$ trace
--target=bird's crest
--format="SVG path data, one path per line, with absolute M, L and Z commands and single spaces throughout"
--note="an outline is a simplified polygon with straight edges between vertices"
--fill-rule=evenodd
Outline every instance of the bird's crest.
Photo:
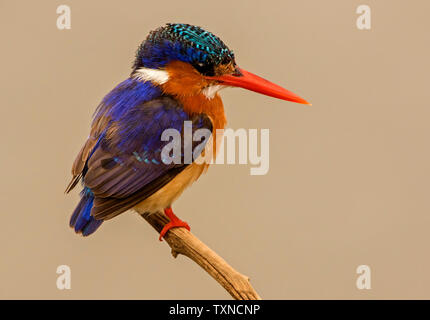
M 234 53 L 224 44 L 222 40 L 210 32 L 199 27 L 187 24 L 169 23 L 164 26 L 150 32 L 149 36 L 141 45 L 138 50 L 134 67 L 146 66 L 151 67 L 161 67 L 165 64 L 173 60 L 178 60 L 190 63 L 200 62 L 206 64 L 210 63 L 215 64 L 225 63 L 234 60 Z

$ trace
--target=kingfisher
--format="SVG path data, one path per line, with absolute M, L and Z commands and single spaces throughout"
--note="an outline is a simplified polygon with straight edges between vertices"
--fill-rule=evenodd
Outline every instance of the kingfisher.
M 279 86 L 239 67 L 236 63 L 234 54 L 219 37 L 197 26 L 179 23 L 169 23 L 150 32 L 146 39 L 139 46 L 130 76 L 120 83 L 103 98 L 94 114 L 89 135 L 72 166 L 72 179 L 67 188 L 67 194 L 81 181 L 83 188 L 80 201 L 71 216 L 69 225 L 79 234 L 87 236 L 95 232 L 105 220 L 109 220 L 130 209 L 148 214 L 163 211 L 170 221 L 164 226 L 159 236 L 160 241 L 171 228 L 182 227 L 190 230 L 189 225 L 173 214 L 172 205 L 182 192 L 202 175 L 210 164 L 184 161 L 164 162 L 162 149 L 168 142 L 161 138 L 166 129 L 174 129 L 183 135 L 186 123 L 191 123 L 191 130 L 205 129 L 212 133 L 226 126 L 226 118 L 219 90 L 228 87 L 240 87 L 272 97 L 303 104 L 309 104 L 306 100 Z M 193 142 L 189 147 L 181 140 L 180 160 L 184 160 L 184 148 L 197 148 Z M 200 154 L 206 152 L 200 148 Z

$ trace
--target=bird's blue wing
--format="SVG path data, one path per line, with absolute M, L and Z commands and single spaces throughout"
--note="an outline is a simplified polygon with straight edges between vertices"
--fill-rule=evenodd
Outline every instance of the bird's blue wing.
M 96 113 L 90 137 L 79 154 L 72 170 L 75 177 L 71 184 L 82 177 L 85 187 L 89 188 L 94 196 L 94 201 L 91 213 L 96 219 L 108 219 L 131 208 L 157 191 L 170 181 L 188 165 L 183 162 L 184 150 L 188 141 L 182 138 L 180 142 L 181 156 L 180 163 L 167 163 L 162 157 L 163 147 L 172 141 L 162 141 L 161 136 L 165 129 L 175 129 L 183 136 L 185 121 L 190 121 L 193 130 L 205 128 L 212 131 L 212 121 L 204 114 L 192 116 L 185 113 L 177 101 L 160 93 L 155 95 L 152 88 L 144 87 L 140 90 L 135 89 L 143 83 L 130 82 L 116 88 L 104 100 Z M 146 98 L 139 99 L 139 92 L 144 93 Z M 199 143 L 194 142 L 190 149 L 194 147 Z M 142 84 L 147 86 L 151 84 Z

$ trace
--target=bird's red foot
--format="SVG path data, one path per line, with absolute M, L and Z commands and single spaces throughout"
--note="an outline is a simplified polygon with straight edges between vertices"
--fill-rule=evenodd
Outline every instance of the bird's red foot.
M 164 212 L 170 220 L 170 222 L 166 224 L 163 228 L 160 233 L 159 240 L 162 241 L 162 239 L 169 230 L 173 228 L 179 227 L 183 227 L 190 231 L 190 228 L 188 224 L 180 219 L 175 215 L 170 207 L 165 209 L 164 208 Z

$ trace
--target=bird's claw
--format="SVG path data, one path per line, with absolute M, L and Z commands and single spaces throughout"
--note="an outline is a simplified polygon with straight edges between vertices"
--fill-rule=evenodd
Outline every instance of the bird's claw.
M 177 220 L 175 220 L 168 223 L 164 226 L 160 233 L 159 240 L 162 241 L 162 239 L 169 230 L 173 228 L 182 227 L 186 228 L 189 232 L 190 231 L 190 227 L 187 222 L 186 222 L 179 219 Z

